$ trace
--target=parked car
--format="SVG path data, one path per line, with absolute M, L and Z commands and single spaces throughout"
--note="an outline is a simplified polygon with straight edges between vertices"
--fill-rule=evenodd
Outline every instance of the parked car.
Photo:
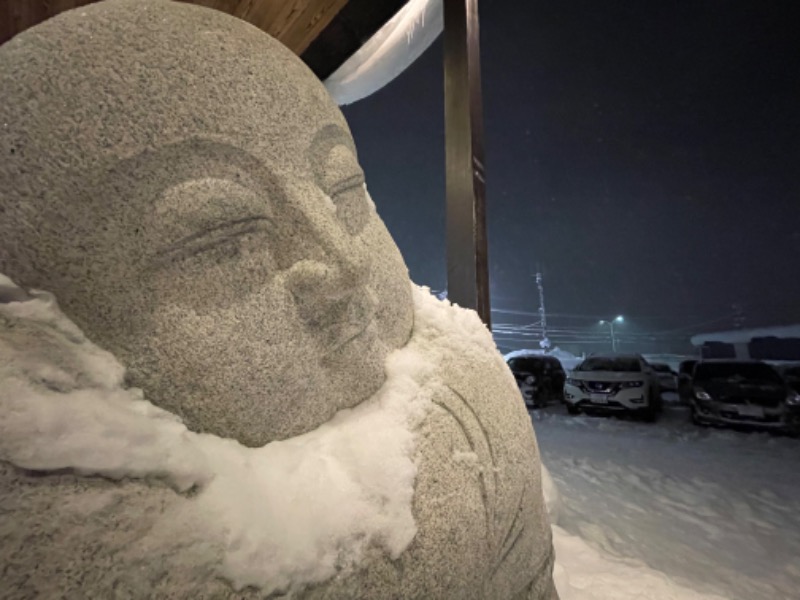
M 592 355 L 577 366 L 566 380 L 565 391 L 565 400 L 569 414 L 590 413 L 631 413 L 650 421 L 656 420 L 662 408 L 658 379 L 652 367 L 639 355 Z
M 554 357 L 545 355 L 528 355 L 510 358 L 507 363 L 514 375 L 526 404 L 531 407 L 538 407 L 543 406 L 552 401 L 563 401 L 564 386 L 566 374 L 559 360 Z
M 796 432 L 800 429 L 800 394 L 789 386 L 774 367 L 760 361 L 709 360 L 698 362 L 693 371 L 693 390 L 691 402 L 691 415 L 694 422 L 701 425 L 744 426 L 755 428 Z
M 667 363 L 649 363 L 655 372 L 659 382 L 660 391 L 676 391 L 678 387 L 678 375 Z
M 695 365 L 699 362 L 698 359 L 689 359 L 683 361 L 679 364 L 678 375 L 678 393 L 681 404 L 689 405 L 691 401 L 693 388 L 692 383 L 692 376 Z
M 781 365 L 778 369 L 784 380 L 791 389 L 800 394 L 800 364 L 787 364 L 785 365 Z

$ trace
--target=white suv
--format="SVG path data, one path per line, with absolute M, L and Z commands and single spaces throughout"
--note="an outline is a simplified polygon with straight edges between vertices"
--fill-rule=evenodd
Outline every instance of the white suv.
M 565 400 L 569 414 L 575 415 L 584 412 L 620 413 L 624 412 L 636 414 L 649 421 L 655 421 L 661 409 L 660 390 L 657 375 L 649 364 L 639 355 L 593 355 L 587 358 L 571 372 L 565 383 Z

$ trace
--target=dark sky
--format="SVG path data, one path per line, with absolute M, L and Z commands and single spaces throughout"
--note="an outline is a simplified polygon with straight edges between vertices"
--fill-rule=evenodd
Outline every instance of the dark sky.
M 548 312 L 573 315 L 627 315 L 631 326 L 650 331 L 684 328 L 688 331 L 731 327 L 732 304 L 741 304 L 746 326 L 800 322 L 800 117 L 800 38 L 790 2 L 575 0 L 520 2 L 484 0 L 481 4 L 481 37 L 486 139 L 489 243 L 493 308 L 536 310 L 534 274 L 538 263 L 544 268 Z M 445 285 L 442 47 L 439 41 L 402 76 L 369 98 L 346 108 L 374 202 L 405 256 L 414 280 L 440 290 Z

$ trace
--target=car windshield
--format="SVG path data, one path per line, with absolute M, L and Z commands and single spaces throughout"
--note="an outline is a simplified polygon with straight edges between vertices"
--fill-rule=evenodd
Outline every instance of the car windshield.
M 559 361 L 550 357 L 522 357 L 513 359 L 508 363 L 512 370 L 519 372 L 528 372 L 533 373 L 562 371 L 563 369 Z
M 788 368 L 783 371 L 783 373 L 786 379 L 790 379 L 792 380 L 796 379 L 800 379 L 800 366 L 795 367 Z
M 742 381 L 750 381 L 764 383 L 781 383 L 781 379 L 777 372 L 770 366 L 764 363 L 728 362 L 720 363 L 700 363 L 695 367 L 694 380 L 698 382 L 713 380 Z
M 590 357 L 577 367 L 576 371 L 600 371 L 623 372 L 638 372 L 642 370 L 639 362 L 636 358 L 630 357 Z
M 533 358 L 517 358 L 512 361 L 511 366 L 515 371 L 534 372 L 541 370 L 541 363 L 539 359 Z

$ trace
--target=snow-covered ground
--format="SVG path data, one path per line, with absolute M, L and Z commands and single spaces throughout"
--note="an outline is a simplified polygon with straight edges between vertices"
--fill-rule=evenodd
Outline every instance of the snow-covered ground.
M 554 528 L 557 559 L 556 580 L 563 600 L 640 598 L 656 600 L 721 596 L 733 600 L 797 600 L 800 596 L 800 440 L 753 433 L 699 428 L 689 423 L 686 409 L 669 403 L 661 420 L 654 425 L 611 418 L 569 417 L 560 405 L 532 413 L 542 456 L 559 492 L 557 524 Z M 561 567 L 569 573 L 568 579 L 559 581 Z

